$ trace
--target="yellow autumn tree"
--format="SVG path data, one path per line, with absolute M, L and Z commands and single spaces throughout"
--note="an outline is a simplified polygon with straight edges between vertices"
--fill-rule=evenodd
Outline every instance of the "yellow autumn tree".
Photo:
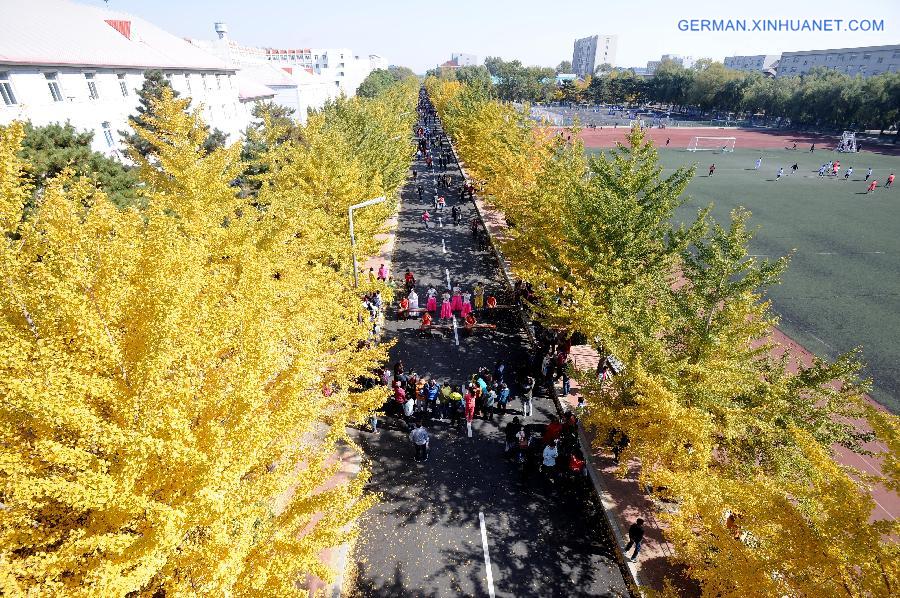
M 282 197 L 268 180 L 267 203 L 237 198 L 232 182 L 243 169 L 237 145 L 207 154 L 201 147 L 206 133 L 197 113 L 166 91 L 147 127 L 136 132 L 158 149 L 146 159 L 136 154 L 146 209 L 119 210 L 91 183 L 66 173 L 49 183 L 33 209 L 24 210 L 28 191 L 17 154 L 23 126 L 0 127 L 0 225 L 3 229 L 0 406 L 0 587 L 5 595 L 290 595 L 302 592 L 298 583 L 308 573 L 327 579 L 333 574 L 321 560 L 321 551 L 351 537 L 353 521 L 372 499 L 363 496 L 364 472 L 351 481 L 325 484 L 337 473 L 336 446 L 347 442 L 344 426 L 384 400 L 378 390 L 363 390 L 359 383 L 385 359 L 385 348 L 372 343 L 352 281 L 347 235 L 336 233 L 347 217 L 334 216 L 315 176 L 338 180 L 349 156 L 315 174 L 296 166 L 292 190 Z M 362 237 L 372 239 L 380 223 L 357 223 Z M 389 161 L 398 169 L 410 150 L 400 146 Z M 416 97 L 408 92 L 394 98 L 404 100 L 411 111 Z M 298 149 L 291 160 L 298 163 L 310 157 Z M 344 143 L 336 147 L 352 156 L 355 150 Z M 378 192 L 397 191 L 381 184 Z
M 867 407 L 861 398 L 867 387 L 854 351 L 829 362 L 820 359 L 795 371 L 769 353 L 768 334 L 777 321 L 759 288 L 776 283 L 788 260 L 758 261 L 748 253 L 747 211 L 735 211 L 727 225 L 711 222 L 706 209 L 686 228 L 670 224 L 693 172 L 683 168 L 663 177 L 654 148 L 636 128 L 623 145 L 588 159 L 580 142 L 564 143 L 509 107 L 472 94 L 463 87 L 431 79 L 425 83 L 468 168 L 485 179 L 486 199 L 512 223 L 502 244 L 517 276 L 532 282 L 537 299 L 530 307 L 542 325 L 582 335 L 603 354 L 614 353 L 625 365 L 625 371 L 603 384 L 589 373 L 579 376 L 588 407 L 583 420 L 602 444 L 614 428 L 630 438 L 621 461 L 639 460 L 641 481 L 680 505 L 667 519 L 677 559 L 702 584 L 704 595 L 887 595 L 897 592 L 896 523 L 870 521 L 872 483 L 897 488 L 898 419 Z M 864 442 L 875 438 L 885 443 L 883 477 L 837 467 L 831 457 L 834 444 L 865 453 Z M 834 507 L 844 502 L 846 513 Z

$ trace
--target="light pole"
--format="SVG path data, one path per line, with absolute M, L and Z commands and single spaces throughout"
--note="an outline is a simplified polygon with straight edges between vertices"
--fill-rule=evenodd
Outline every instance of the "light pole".
M 358 287 L 358 266 L 355 249 L 355 239 L 353 219 L 353 210 L 384 202 L 386 198 L 383 195 L 357 204 L 352 205 L 348 208 L 349 222 L 349 228 L 351 244 L 351 250 L 353 266 L 354 283 L 354 287 Z

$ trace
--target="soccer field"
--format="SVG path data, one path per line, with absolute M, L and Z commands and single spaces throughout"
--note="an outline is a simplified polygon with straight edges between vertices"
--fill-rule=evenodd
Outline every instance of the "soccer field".
M 895 413 L 900 412 L 900 278 L 900 180 L 889 190 L 881 187 L 891 171 L 900 175 L 900 157 L 869 153 L 839 154 L 827 151 L 751 150 L 738 147 L 734 153 L 690 152 L 680 149 L 659 150 L 664 174 L 681 165 L 697 164 L 696 175 L 686 190 L 691 199 L 677 212 L 677 220 L 690 221 L 700 207 L 713 203 L 712 217 L 726 224 L 730 210 L 742 205 L 753 213 L 749 226 L 759 228 L 750 249 L 753 254 L 773 258 L 795 252 L 781 284 L 767 289 L 783 331 L 814 353 L 831 357 L 860 345 L 874 384 L 872 397 Z M 822 163 L 834 159 L 841 160 L 841 176 L 821 178 L 816 174 Z M 871 166 L 880 186 L 875 193 L 866 195 L 865 171 Z M 848 182 L 843 179 L 845 166 L 855 169 Z M 781 181 L 774 180 L 779 167 L 786 168 Z M 799 166 L 798 174 L 787 175 L 795 161 Z M 709 164 L 716 163 L 715 175 L 707 177 Z M 757 157 L 763 157 L 761 170 L 753 170 Z

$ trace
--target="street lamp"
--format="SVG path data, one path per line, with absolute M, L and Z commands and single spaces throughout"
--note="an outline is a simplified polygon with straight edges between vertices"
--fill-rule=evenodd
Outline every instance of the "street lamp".
M 383 195 L 357 204 L 352 205 L 348 208 L 349 222 L 349 228 L 351 244 L 351 250 L 353 266 L 354 283 L 354 287 L 358 287 L 358 264 L 355 249 L 355 240 L 353 218 L 353 210 L 373 205 L 384 202 L 386 198 Z

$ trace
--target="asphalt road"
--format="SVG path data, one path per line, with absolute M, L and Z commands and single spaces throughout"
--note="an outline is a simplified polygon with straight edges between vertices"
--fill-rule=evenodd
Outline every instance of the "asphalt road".
M 428 462 L 416 464 L 404 422 L 384 416 L 378 433 L 359 431 L 355 436 L 367 455 L 373 474 L 368 490 L 380 493 L 381 501 L 363 519 L 355 556 L 358 566 L 355 594 L 362 597 L 401 596 L 618 596 L 629 595 L 601 509 L 583 479 L 571 484 L 523 484 L 516 465 L 504 459 L 501 427 L 521 412 L 521 403 L 515 399 L 510 404 L 513 410 L 500 425 L 476 419 L 472 439 L 446 422 L 431 422 L 431 450 Z M 392 275 L 399 281 L 408 267 L 418 278 L 417 290 L 423 307 L 428 284 L 441 291 L 450 283 L 469 289 L 479 280 L 505 304 L 509 304 L 495 258 L 487 252 L 477 252 L 468 225 L 475 213 L 472 202 L 461 203 L 456 193 L 448 193 L 443 223 L 426 230 L 419 219 L 424 208 L 435 214 L 430 204 L 437 177 L 420 162 L 414 165 L 425 185 L 424 201 L 419 202 L 413 181 L 403 190 Z M 495 321 L 498 330 L 469 337 L 451 331 L 442 336 L 427 336 L 418 331 L 418 320 L 398 321 L 392 310 L 387 311 L 385 337 L 396 340 L 390 363 L 402 358 L 407 371 L 458 385 L 481 365 L 492 369 L 501 358 L 507 365 L 508 379 L 516 380 L 527 359 L 527 338 L 512 310 L 498 310 Z M 526 423 L 543 423 L 555 412 L 550 399 L 536 392 L 534 414 Z M 450 209 L 455 203 L 463 209 L 462 223 L 457 229 L 451 222 Z M 456 187 L 461 181 L 459 170 L 449 169 Z M 514 398 L 519 387 L 512 385 Z

